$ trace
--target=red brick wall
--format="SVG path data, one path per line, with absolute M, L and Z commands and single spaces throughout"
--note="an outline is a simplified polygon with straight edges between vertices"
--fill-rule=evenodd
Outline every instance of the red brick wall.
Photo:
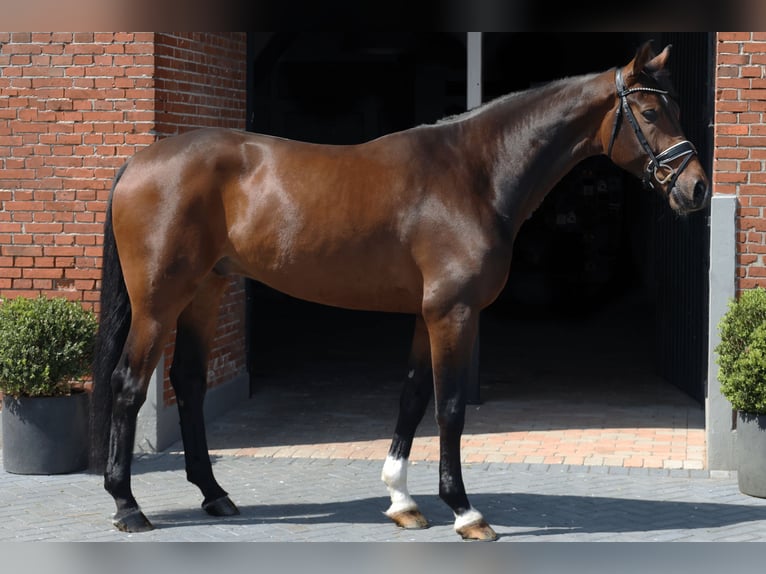
M 715 194 L 735 194 L 738 200 L 737 229 L 737 290 L 743 290 L 759 285 L 766 286 L 766 33 L 750 32 L 728 33 L 719 32 L 717 36 L 714 167 L 713 182 Z
M 245 83 L 246 37 L 244 33 L 50 33 L 0 33 L 0 296 L 62 295 L 98 310 L 103 220 L 111 184 L 117 169 L 136 151 L 164 136 L 202 125 L 245 126 Z M 241 282 L 233 282 L 222 310 L 220 326 L 210 364 L 210 386 L 229 379 L 244 370 L 244 295 Z
M 156 120 L 156 131 L 161 136 L 179 133 L 191 127 L 212 126 L 245 129 L 246 76 L 246 34 L 185 33 L 181 34 L 164 34 L 157 34 L 155 56 L 157 97 Z
M 117 167 L 142 146 L 153 141 L 153 77 L 152 34 L 114 33 L 0 33 L 0 218 L 0 296 L 45 294 L 63 296 L 97 308 L 103 215 L 111 182 Z

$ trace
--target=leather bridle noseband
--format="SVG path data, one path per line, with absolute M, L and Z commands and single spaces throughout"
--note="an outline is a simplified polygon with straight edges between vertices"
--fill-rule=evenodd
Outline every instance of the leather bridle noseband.
M 627 117 L 639 142 L 649 157 L 648 163 L 644 171 L 643 181 L 644 187 L 654 188 L 652 178 L 661 185 L 667 184 L 668 193 L 672 190 L 677 178 L 697 152 L 693 144 L 687 140 L 676 143 L 660 153 L 655 155 L 645 137 L 628 102 L 627 95 L 636 92 L 651 92 L 666 96 L 669 92 L 665 90 L 647 87 L 637 87 L 625 89 L 621 68 L 616 68 L 615 79 L 618 103 L 607 155 L 611 160 L 611 153 L 621 122 L 622 112 Z M 676 170 L 669 163 L 681 157 L 685 158 Z M 661 177 L 662 171 L 666 174 Z

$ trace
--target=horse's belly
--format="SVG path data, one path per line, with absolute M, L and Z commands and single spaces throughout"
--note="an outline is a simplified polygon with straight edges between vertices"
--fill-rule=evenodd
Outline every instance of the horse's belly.
M 341 264 L 319 260 L 301 265 L 288 265 L 276 270 L 257 273 L 254 278 L 280 291 L 297 298 L 328 305 L 350 309 L 410 313 L 419 312 L 422 304 L 422 285 L 419 285 L 413 273 L 406 269 L 388 269 L 374 268 L 359 261 L 348 261 Z
M 422 278 L 413 261 L 402 247 L 397 248 L 384 241 L 378 241 L 365 244 L 352 244 L 329 252 L 317 244 L 286 252 L 273 242 L 262 243 L 256 247 L 251 244 L 247 249 L 233 254 L 219 265 L 219 269 L 249 277 L 296 298 L 338 307 L 362 310 L 413 313 L 419 312 L 422 304 Z

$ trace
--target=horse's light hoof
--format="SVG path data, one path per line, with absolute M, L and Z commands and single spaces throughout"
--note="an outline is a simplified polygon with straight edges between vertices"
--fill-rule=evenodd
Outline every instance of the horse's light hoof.
M 417 509 L 403 511 L 387 514 L 388 517 L 398 526 L 405 529 L 423 529 L 428 527 L 428 522 L 422 513 Z
M 498 536 L 489 524 L 484 519 L 476 522 L 463 526 L 455 531 L 465 540 L 492 541 L 497 540 Z
M 113 519 L 113 525 L 119 530 L 124 532 L 133 533 L 144 532 L 153 530 L 154 528 L 152 524 L 140 510 L 136 510 L 121 516 L 117 513 Z
M 236 505 L 232 502 L 228 496 L 224 496 L 215 500 L 202 504 L 202 507 L 209 515 L 218 517 L 239 515 L 240 513 Z

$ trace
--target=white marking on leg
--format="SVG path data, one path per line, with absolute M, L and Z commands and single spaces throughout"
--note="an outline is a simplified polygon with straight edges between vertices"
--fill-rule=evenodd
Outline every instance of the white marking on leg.
M 415 371 L 416 370 L 412 369 L 408 372 L 408 379 L 413 379 L 414 377 Z
M 476 523 L 484 520 L 483 515 L 478 511 L 471 507 L 469 510 L 460 515 L 455 514 L 456 520 L 455 518 L 454 528 L 456 531 L 468 525 Z
M 407 487 L 407 473 L 408 459 L 398 459 L 388 455 L 383 467 L 381 478 L 387 486 L 391 500 L 391 505 L 385 513 L 388 517 L 399 513 L 417 509 L 417 505 L 408 492 Z

